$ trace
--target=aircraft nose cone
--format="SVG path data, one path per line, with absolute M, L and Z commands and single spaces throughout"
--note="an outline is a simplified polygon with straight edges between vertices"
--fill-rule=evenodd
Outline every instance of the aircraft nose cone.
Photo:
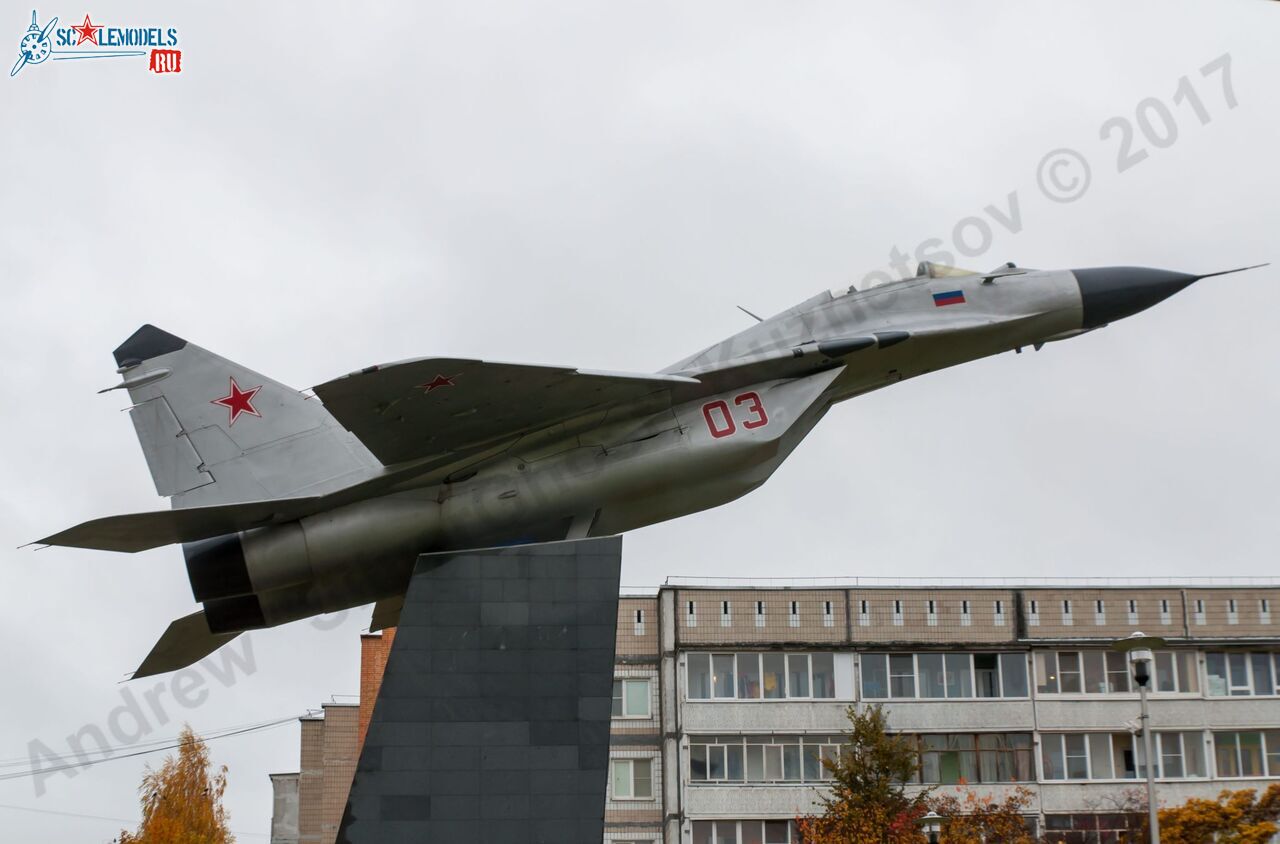
M 1079 286 L 1083 309 L 1082 328 L 1089 329 L 1101 326 L 1143 311 L 1184 289 L 1202 277 L 1184 273 L 1141 267 L 1104 267 L 1072 270 Z

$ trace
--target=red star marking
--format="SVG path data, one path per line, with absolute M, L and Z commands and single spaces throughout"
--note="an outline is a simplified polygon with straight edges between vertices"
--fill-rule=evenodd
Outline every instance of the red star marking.
M 228 395 L 211 401 L 212 404 L 224 406 L 229 409 L 229 427 L 233 425 L 241 414 L 246 413 L 261 418 L 261 414 L 252 406 L 252 400 L 261 389 L 262 385 L 246 390 L 241 390 L 234 377 L 230 377 L 230 391 Z
M 418 387 L 428 393 L 438 388 L 455 386 L 454 378 L 458 376 L 446 376 L 437 374 L 430 382 L 418 385 Z
M 97 37 L 98 32 L 104 27 L 93 25 L 88 14 L 86 14 L 83 24 L 72 28 L 78 35 L 77 45 L 81 44 L 87 41 L 97 46 L 100 46 Z

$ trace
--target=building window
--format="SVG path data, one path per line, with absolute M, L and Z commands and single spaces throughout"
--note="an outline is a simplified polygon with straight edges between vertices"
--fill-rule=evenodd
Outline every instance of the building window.
M 1227 600 L 1227 623 L 1230 625 L 1234 625 L 1238 624 L 1238 620 L 1237 603 L 1236 599 L 1232 598 Z
M 1203 625 L 1206 623 L 1204 599 L 1196 599 L 1194 603 L 1194 620 L 1197 625 Z
M 1136 692 L 1130 681 L 1130 669 L 1123 653 L 1113 651 L 1088 650 L 1084 651 L 1037 651 L 1034 655 L 1037 693 L 1043 695 L 1070 694 L 1099 695 Z M 1174 693 L 1193 693 L 1198 691 L 1198 686 L 1194 652 L 1184 651 L 1177 652 L 1161 651 L 1156 654 L 1156 680 L 1154 691 Z
M 1171 616 L 1169 603 L 1168 599 L 1161 599 L 1160 604 L 1160 621 L 1162 625 L 1167 625 L 1171 624 Z
M 1004 626 L 1005 622 L 1004 605 L 1002 600 L 995 600 L 994 605 L 994 626 Z
M 800 841 L 794 820 L 752 820 L 736 821 L 730 820 L 692 821 L 692 836 L 693 844 L 793 844 Z
M 1039 626 L 1040 620 L 1038 610 L 1038 601 L 1033 599 L 1028 602 L 1028 626 Z
M 864 599 L 859 601 L 859 626 L 869 626 L 870 622 L 869 609 L 867 600 Z
M 789 626 L 794 628 L 800 626 L 800 619 L 798 601 L 792 600 L 790 603 Z
M 650 714 L 649 679 L 614 679 L 613 686 L 612 716 L 616 718 L 648 718 Z
M 1062 600 L 1062 624 L 1065 626 L 1073 626 L 1072 604 L 1070 600 Z
M 1129 668 L 1124 654 L 1118 651 L 1083 651 L 1036 652 L 1035 657 L 1037 692 L 1041 694 L 1101 694 L 1129 692 Z
M 823 623 L 824 627 L 833 627 L 834 625 L 833 601 L 828 600 L 824 602 Z
M 1155 684 L 1152 691 L 1163 693 L 1199 693 L 1198 679 L 1199 675 L 1195 651 L 1156 651 L 1155 656 Z
M 1021 653 L 928 653 L 868 653 L 861 656 L 862 696 L 866 699 L 914 699 L 1027 697 L 1027 683 L 1025 659 Z
M 1134 779 L 1145 777 L 1142 739 L 1130 733 L 1093 733 L 1041 734 L 1041 751 L 1043 772 L 1045 781 L 1064 780 L 1101 780 Z M 1207 776 L 1202 734 L 1197 732 L 1158 732 L 1154 734 L 1157 759 L 1156 777 L 1165 779 L 1202 778 Z
M 961 600 L 961 613 L 960 620 L 961 626 L 967 627 L 972 625 L 971 605 L 969 600 Z
M 904 622 L 903 616 L 902 601 L 900 600 L 894 600 L 893 605 L 893 617 L 892 621 L 895 626 L 902 626 Z
M 765 601 L 756 601 L 755 627 L 762 628 L 765 626 Z
M 1280 776 L 1280 730 L 1259 731 L 1213 732 L 1213 738 L 1218 778 Z
M 1101 626 L 1106 624 L 1105 602 L 1101 599 L 1095 600 L 1095 624 Z
M 983 733 L 979 734 L 923 734 L 916 737 L 920 762 L 915 782 L 928 785 L 949 784 L 1028 782 L 1035 780 L 1031 733 Z
M 695 628 L 697 625 L 696 606 L 696 602 L 691 600 L 687 602 L 686 625 L 690 628 Z
M 804 735 L 776 736 L 747 735 L 743 736 L 690 736 L 690 782 L 719 784 L 770 783 L 800 784 L 825 782 L 832 778 L 822 761 L 835 759 L 845 739 L 839 735 L 809 736 Z
M 611 761 L 612 777 L 612 799 L 617 800 L 653 800 L 653 780 L 652 773 L 653 761 L 649 759 L 615 759 Z
M 1211 696 L 1272 696 L 1280 693 L 1280 653 L 1252 652 L 1210 652 L 1205 655 L 1207 693 Z
M 645 628 L 644 609 L 636 609 L 634 615 L 634 624 L 633 631 L 635 636 L 643 636 L 645 633 Z
M 1271 619 L 1270 606 L 1269 599 L 1265 598 L 1261 598 L 1259 601 L 1259 620 L 1261 624 L 1271 624 Z
M 719 654 L 693 653 L 688 655 L 687 676 L 688 699 L 693 700 L 718 699 L 756 700 L 807 699 L 835 699 L 835 655 L 831 653 L 815 653 L 749 652 L 733 654 Z
M 1128 623 L 1131 625 L 1135 625 L 1139 623 L 1139 616 L 1137 602 L 1135 599 L 1128 599 Z
M 721 610 L 720 625 L 723 627 L 727 627 L 731 626 L 731 603 L 727 600 L 721 602 Z

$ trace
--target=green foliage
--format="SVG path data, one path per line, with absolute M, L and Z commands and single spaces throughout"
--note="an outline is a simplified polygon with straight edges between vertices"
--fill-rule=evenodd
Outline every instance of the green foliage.
M 851 706 L 847 711 L 850 728 L 844 733 L 846 742 L 836 759 L 823 761 L 833 780 L 831 793 L 821 795 L 825 810 L 821 815 L 797 818 L 804 844 L 920 844 L 924 839 L 916 826 L 915 820 L 925 813 L 929 789 L 914 795 L 907 794 L 904 784 L 913 780 L 918 769 L 918 758 L 914 743 L 908 736 L 889 734 L 883 708 L 877 704 L 860 710 Z

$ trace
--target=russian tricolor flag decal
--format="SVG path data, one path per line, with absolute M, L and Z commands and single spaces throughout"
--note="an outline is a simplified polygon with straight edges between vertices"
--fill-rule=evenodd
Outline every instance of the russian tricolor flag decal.
M 949 291 L 933 294 L 933 300 L 936 307 L 941 307 L 949 305 L 962 304 L 966 302 L 965 296 L 962 290 Z

